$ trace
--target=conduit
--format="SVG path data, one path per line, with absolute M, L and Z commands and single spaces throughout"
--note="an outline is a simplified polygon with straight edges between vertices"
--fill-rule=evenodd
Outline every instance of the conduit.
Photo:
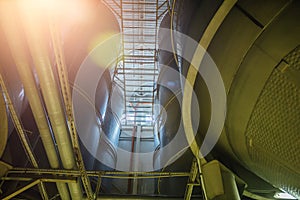
M 57 144 L 58 150 L 61 158 L 62 164 L 65 169 L 72 169 L 75 167 L 75 163 L 74 156 L 70 139 L 67 129 L 65 115 L 61 103 L 61 99 L 58 91 L 58 87 L 56 83 L 54 73 L 53 73 L 44 38 L 43 32 L 41 31 L 41 27 L 44 21 L 40 19 L 42 17 L 36 13 L 39 11 L 33 12 L 23 8 L 27 6 L 24 4 L 22 8 L 22 15 L 23 23 L 29 46 L 30 50 L 33 60 L 40 82 L 40 84 L 46 107 L 50 120 Z M 72 200 L 82 199 L 82 191 L 79 183 L 68 183 L 69 188 Z
M 25 45 L 22 41 L 19 33 L 23 32 L 19 30 L 17 26 L 13 26 L 10 24 L 17 24 L 15 12 L 7 12 L 10 10 L 5 6 L 1 4 L 0 8 L 2 8 L 1 13 L 1 22 L 14 60 L 21 80 L 24 86 L 25 92 L 32 110 L 33 115 L 35 119 L 47 156 L 51 168 L 58 169 L 59 167 L 59 161 L 49 128 L 49 127 L 39 95 L 39 93 L 35 83 L 35 79 L 31 71 L 28 58 L 25 53 Z M 62 199 L 66 200 L 70 199 L 67 188 L 65 183 L 57 183 L 57 188 Z

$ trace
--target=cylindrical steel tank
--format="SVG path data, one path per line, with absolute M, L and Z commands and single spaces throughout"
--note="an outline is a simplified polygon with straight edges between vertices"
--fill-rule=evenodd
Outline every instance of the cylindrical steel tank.
M 75 101 L 75 119 L 80 140 L 82 153 L 87 170 L 114 170 L 117 160 L 117 149 L 121 125 L 120 121 L 123 110 L 123 95 L 119 87 L 112 83 L 112 77 L 115 61 L 119 55 L 120 45 L 120 41 L 116 42 L 118 36 L 110 41 L 110 39 L 120 32 L 119 24 L 112 12 L 104 4 L 95 2 L 95 4 L 88 9 L 88 16 L 77 24 L 66 29 L 64 43 L 66 62 L 68 67 L 70 80 L 73 86 L 73 101 Z M 102 187 L 105 192 L 110 192 L 111 180 L 102 179 Z M 115 48 L 114 54 L 107 54 L 108 48 Z M 104 45 L 110 45 L 103 52 Z M 110 66 L 106 66 L 110 62 L 110 58 L 112 62 Z M 94 74 L 99 72 L 99 76 Z
M 167 14 L 162 21 L 160 27 L 164 29 L 164 31 L 159 31 L 159 48 L 164 45 L 164 48 L 159 50 L 158 59 L 160 67 L 159 68 L 159 75 L 157 85 L 157 98 L 160 105 L 161 109 L 158 113 L 158 120 L 160 123 L 158 129 L 159 141 L 159 145 L 156 149 L 154 156 L 154 167 L 159 168 L 163 171 L 189 171 L 190 169 L 193 157 L 190 150 L 185 147 L 188 147 L 188 143 L 185 137 L 182 124 L 181 107 L 182 96 L 181 73 L 181 60 L 180 56 L 176 55 L 177 62 L 173 53 L 174 52 L 165 50 L 166 49 L 172 49 L 171 42 L 171 31 L 167 31 L 165 29 L 170 27 L 170 16 Z M 156 193 L 163 195 L 180 195 L 184 194 L 185 188 L 188 179 L 187 177 L 175 178 L 170 178 L 158 179 L 156 182 Z M 172 189 L 176 187 L 176 190 Z
M 299 123 L 299 69 L 298 59 L 300 38 L 298 20 L 300 3 L 296 1 L 264 2 L 257 1 L 257 5 L 244 1 L 238 1 L 228 14 L 213 38 L 208 48 L 208 52 L 216 64 L 222 77 L 227 95 L 228 107 L 227 117 L 223 131 L 216 146 L 206 159 L 218 159 L 237 175 L 241 177 L 248 185 L 247 190 L 251 192 L 268 198 L 273 197 L 278 188 L 285 190 L 299 198 L 299 155 L 299 139 L 298 135 Z M 195 6 L 196 10 L 192 13 L 193 18 L 184 29 L 180 25 L 185 24 L 184 18 L 177 13 L 177 21 L 173 27 L 199 42 L 206 28 L 221 4 L 221 1 L 201 1 Z M 194 87 L 198 100 L 201 115 L 199 124 L 197 140 L 200 146 L 204 138 L 211 119 L 211 101 L 207 85 L 202 77 L 198 75 Z M 187 61 L 183 61 L 182 68 L 178 70 L 185 76 L 190 65 Z M 191 47 L 180 44 L 185 52 Z M 170 63 L 167 57 L 163 63 Z M 155 158 L 159 158 L 158 151 Z M 271 12 L 262 12 L 267 9 Z M 168 134 L 164 136 L 159 136 L 168 138 Z M 174 125 L 178 121 L 174 120 Z

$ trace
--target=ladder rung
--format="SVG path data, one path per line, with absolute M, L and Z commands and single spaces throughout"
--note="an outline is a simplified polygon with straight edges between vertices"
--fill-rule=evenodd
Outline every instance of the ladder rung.
M 143 80 L 129 79 L 124 80 L 127 81 L 131 81 L 129 82 L 133 81 L 137 82 L 140 81 L 154 81 L 152 80 L 147 79 L 145 80 L 143 78 Z
M 140 57 L 145 58 L 154 58 L 154 56 L 150 55 L 122 55 L 126 58 L 127 57 L 131 58 L 133 57 L 142 58 Z
M 128 100 L 133 99 L 153 99 L 153 94 L 151 94 L 153 93 L 141 96 L 130 96 L 126 95 L 125 98 L 126 100 L 130 99 Z
M 129 112 L 131 111 L 133 113 L 139 111 L 139 113 L 148 113 L 152 112 L 152 108 L 153 107 L 150 107 L 149 106 L 148 110 L 143 110 L 146 108 L 140 107 L 138 106 L 140 105 L 144 105 L 146 104 L 141 102 L 140 102 L 136 102 L 138 103 L 134 103 L 137 105 L 129 106 L 126 108 L 130 110 L 126 111 Z M 147 105 L 153 104 L 151 103 L 147 104 L 145 105 Z M 150 110 L 149 108 L 151 108 Z M 139 104 L 140 103 L 142 104 Z
M 153 61 L 146 61 L 148 62 L 142 61 L 133 61 L 125 60 L 124 63 L 128 63 L 133 64 L 131 63 L 136 64 L 141 64 L 145 65 L 150 64 L 155 64 L 155 62 Z
M 156 57 L 155 56 L 149 55 L 150 56 L 144 55 L 124 55 L 124 59 L 132 60 L 135 59 L 137 60 L 142 58 L 143 60 L 146 59 L 148 60 L 146 61 L 152 60 Z
M 151 110 L 147 111 L 148 113 L 153 111 Z M 150 114 L 151 117 L 153 114 Z M 148 116 L 149 116 L 149 115 L 148 114 Z M 144 117 L 145 117 L 145 116 L 144 115 Z
M 142 58 L 134 57 L 136 58 L 132 57 L 132 58 L 127 57 L 126 59 L 125 57 L 125 61 L 135 62 L 133 61 L 139 62 L 142 66 L 142 64 L 147 65 L 148 63 L 148 67 L 150 65 L 149 62 L 155 60 L 154 59 L 154 57 L 150 58 L 145 58 L 147 57 Z M 155 67 L 154 66 L 152 67 L 151 65 L 151 69 Z M 147 60 L 148 62 L 146 62 Z
M 143 36 L 148 37 L 155 37 L 155 34 L 127 34 L 125 33 L 122 35 L 127 36 L 134 36 L 132 37 L 137 36 L 142 36 L 145 37 Z
M 136 109 L 138 108 L 134 107 L 136 108 L 131 107 L 133 113 L 135 111 L 136 113 L 137 110 Z M 148 112 L 152 112 L 152 108 L 148 110 L 146 111 Z M 141 110 L 140 109 L 140 111 L 141 111 Z
M 127 101 L 130 103 L 138 103 L 139 102 L 143 103 L 145 101 L 140 101 L 136 100 L 132 101 L 134 100 L 130 101 L 132 100 Z M 147 101 L 147 102 L 151 102 L 152 104 L 152 99 L 151 101 Z
M 152 124 L 153 123 L 151 118 L 151 120 L 143 119 L 134 119 L 126 118 L 127 124 L 138 123 L 142 124 L 143 123 L 148 123 L 146 124 L 151 123 Z
M 141 51 L 129 52 L 128 51 L 126 52 L 125 50 L 124 55 L 125 59 L 127 57 L 143 57 L 152 58 L 156 57 L 154 53 L 145 52 Z
M 137 48 L 141 48 L 142 45 L 144 47 L 142 48 L 147 48 L 149 49 L 154 47 L 155 46 L 152 42 L 152 44 L 141 44 L 136 42 L 134 43 L 124 43 L 124 48 L 129 48 L 133 49 Z
M 141 101 L 133 100 L 129 100 L 130 103 L 153 103 L 153 101 Z
M 145 88 L 153 88 L 153 85 L 143 85 L 139 86 L 135 85 L 130 85 L 128 84 L 125 86 L 130 87 L 143 88 L 141 87 Z
M 123 75 L 121 76 L 125 76 L 126 78 L 126 81 L 128 77 L 128 80 L 135 80 L 137 82 L 143 82 L 147 79 L 145 78 L 152 79 L 151 81 L 152 83 L 150 84 L 154 84 L 155 80 L 151 75 L 151 77 L 146 75 L 144 77 L 140 77 L 140 76 L 135 77 L 132 75 L 128 75 L 127 78 L 126 76 L 127 75 Z M 139 85 L 136 85 L 136 87 L 139 87 Z M 149 84 L 148 82 L 147 84 Z
M 139 62 L 135 64 L 141 64 L 139 65 L 135 65 L 136 67 L 138 66 L 142 66 L 138 68 L 143 68 L 145 67 L 146 69 L 146 67 L 141 65 L 145 65 L 148 67 L 147 68 L 152 69 L 154 69 L 155 66 L 151 63 L 145 62 L 146 61 L 152 61 L 154 60 L 154 56 L 151 57 L 153 58 L 145 58 L 147 57 L 139 58 L 128 58 L 130 57 L 125 58 L 125 61 L 134 61 Z
M 138 58 L 128 58 L 123 61 L 127 61 L 123 63 L 125 64 L 124 65 L 131 63 L 132 65 L 132 63 L 137 64 L 132 66 L 138 66 L 139 68 L 143 67 L 144 69 L 144 67 L 149 69 L 153 69 L 154 68 L 153 63 L 150 63 L 151 61 L 154 62 L 153 59 L 143 59 L 145 60 Z M 128 66 L 130 67 L 133 65 Z M 126 69 L 126 66 L 125 67 Z
M 144 113 L 152 113 L 152 109 L 150 110 L 149 110 L 145 112 Z M 136 109 L 135 111 L 133 107 L 132 110 L 133 108 L 132 112 L 134 113 L 134 112 L 138 113 L 137 111 Z M 150 114 L 151 117 L 153 114 Z M 142 113 L 144 112 L 138 112 L 141 113 Z M 149 116 L 149 115 L 148 114 L 148 116 Z
M 139 113 L 136 111 L 139 111 L 135 109 L 137 108 L 133 108 L 132 106 L 131 110 L 132 108 L 132 112 L 134 112 Z M 150 110 L 148 110 L 145 112 L 143 113 L 147 113 L 152 112 L 152 110 L 151 108 Z M 142 111 L 142 110 L 138 110 L 140 111 Z M 141 112 L 141 113 L 142 113 L 143 112 Z M 152 115 L 152 114 L 151 113 L 151 115 Z
M 136 117 L 141 118 L 148 117 L 152 117 L 152 115 L 153 117 L 152 110 L 150 114 L 150 110 L 149 112 L 144 112 L 144 115 L 141 111 L 139 114 L 140 115 L 136 115 Z M 130 115 L 126 117 L 128 118 L 129 117 L 133 117 L 134 115 L 134 114 L 138 114 L 138 112 L 134 112 L 133 110 L 133 112 L 129 114 Z
M 131 48 L 124 48 L 124 50 L 138 51 L 155 51 L 155 49 L 149 48 L 148 49 L 138 48 L 133 49 Z
M 124 33 L 125 34 L 136 34 L 140 35 L 144 34 L 151 35 L 155 36 L 156 34 L 155 30 L 153 30 L 147 29 L 149 30 L 135 29 L 136 30 L 132 29 L 127 30 L 129 29 L 126 30 L 125 28 Z
M 149 91 L 141 90 L 137 90 L 139 89 L 133 90 L 126 89 L 128 90 L 124 90 L 127 92 L 125 96 L 127 97 L 125 98 L 129 97 L 134 98 L 136 98 L 132 100 L 141 99 L 145 99 L 143 98 L 137 98 L 137 96 L 135 96 L 132 95 L 132 93 L 136 93 L 143 94 L 143 96 L 138 96 L 139 97 L 145 97 L 146 94 L 149 99 L 151 98 L 152 100 L 152 94 L 155 92 L 152 90 L 147 90 Z M 149 95 L 151 96 L 148 96 Z
M 150 26 L 152 27 L 146 26 L 123 26 L 123 29 L 148 29 L 155 30 L 155 27 Z
M 124 67 L 124 71 L 157 71 L 154 67 L 152 68 L 130 68 Z M 119 68 L 118 71 L 123 71 L 123 68 Z
M 147 116 L 152 115 L 152 109 L 150 110 L 136 110 L 136 108 L 132 108 L 134 107 L 130 108 L 132 110 L 130 111 L 125 112 L 130 115 L 133 114 L 137 113 L 145 115 L 149 115 Z
M 132 93 L 134 92 L 128 91 L 126 92 L 131 93 L 132 95 L 128 94 L 126 94 L 126 97 L 125 95 L 127 101 L 129 101 L 129 102 L 134 100 L 139 101 L 140 99 L 141 101 L 141 97 L 139 100 L 136 100 L 138 99 L 134 97 L 136 96 L 132 96 L 134 95 Z M 150 92 L 143 93 L 141 92 L 139 93 L 144 95 L 143 96 L 147 95 L 150 100 L 150 97 L 152 101 L 153 92 L 152 91 Z
M 137 21 L 123 21 L 123 32 L 127 32 L 125 31 L 129 29 L 129 27 L 140 27 L 139 30 L 143 29 L 144 30 L 157 30 L 155 29 L 156 23 L 150 22 L 144 22 L 142 26 L 139 25 L 141 24 Z M 125 28 L 126 27 L 128 28 Z
M 129 22 L 141 21 L 156 22 L 156 19 L 151 18 L 153 19 L 143 19 L 137 18 L 139 19 L 131 18 L 123 18 L 123 22 L 126 21 L 126 22 L 131 21 Z
M 152 93 L 151 96 L 145 96 L 147 97 L 143 96 L 133 96 L 135 97 L 126 95 L 125 98 L 130 100 L 131 99 L 135 100 L 138 99 L 148 100 L 152 100 L 153 98 Z
M 127 92 L 138 92 L 143 93 L 141 92 L 145 93 L 149 92 L 153 93 L 153 89 L 152 91 L 150 90 L 146 91 L 148 90 L 132 90 L 134 91 L 130 90 L 124 90 Z
M 141 120 L 142 122 L 142 120 L 146 122 L 146 121 L 150 121 L 151 120 L 152 122 L 152 115 L 139 115 L 135 116 L 135 120 Z M 150 119 L 146 119 L 144 118 L 149 118 L 150 116 Z M 131 118 L 134 117 L 134 116 L 131 116 Z
M 147 41 L 149 40 L 145 41 L 139 42 L 133 40 L 129 41 L 131 40 L 125 40 L 125 37 L 124 39 L 124 43 L 130 44 L 130 43 L 138 45 L 136 44 L 155 44 L 155 41 Z
M 152 14 L 150 13 L 156 14 L 156 11 L 139 11 L 135 10 L 137 11 L 131 10 L 129 10 L 123 9 L 123 12 L 126 13 L 137 13 L 142 14 L 147 13 Z
M 130 114 L 129 115 L 127 118 L 130 117 L 134 117 L 139 120 L 141 118 L 148 117 L 152 117 L 153 114 L 149 113 L 150 114 L 146 113 L 142 113 L 134 112 Z
M 136 59 L 124 59 L 124 64 L 128 63 L 131 64 L 137 64 L 144 65 L 143 67 L 144 69 L 144 66 L 151 66 L 151 68 L 149 67 L 147 68 L 152 69 L 153 69 L 155 64 L 155 60 L 154 62 L 153 59 L 142 60 Z
M 142 101 L 129 101 L 129 103 L 147 103 L 152 104 L 154 102 L 150 101 L 146 101 L 148 102 Z M 128 110 L 127 112 L 129 112 Z M 145 110 L 144 112 L 146 112 Z M 148 110 L 147 112 L 149 112 Z M 131 107 L 132 107 L 132 106 L 131 105 Z
M 151 94 L 151 97 L 147 96 L 149 97 L 141 96 L 134 96 L 136 97 L 129 96 L 125 96 L 126 99 L 130 99 L 134 98 L 135 100 L 138 99 L 148 100 L 152 100 L 153 98 Z
M 132 114 L 134 115 L 130 116 L 131 118 L 134 117 L 136 121 L 137 120 L 143 120 L 143 118 L 147 117 L 151 117 L 153 116 L 149 115 L 146 116 L 142 114 L 138 115 L 139 114 Z
M 144 111 L 138 110 L 140 111 L 128 111 L 125 113 L 143 113 L 152 114 L 152 111 Z
M 117 74 L 126 75 L 131 75 L 146 76 L 155 76 L 159 74 L 157 73 L 150 73 L 136 72 L 137 73 L 129 72 L 124 72 L 126 73 L 121 72 Z
M 145 106 L 140 105 L 136 106 L 137 110 L 139 107 L 139 109 L 144 108 L 153 108 L 153 106 L 151 105 Z M 125 106 L 127 107 L 131 107 L 133 106 L 127 105 Z
M 118 72 L 122 73 L 126 72 L 131 73 L 135 73 L 135 72 L 139 74 L 144 73 L 142 72 L 149 73 L 153 73 L 158 74 L 158 70 L 153 66 L 150 66 L 143 63 L 141 63 L 138 68 L 132 68 L 126 67 L 126 63 L 124 66 L 124 71 L 123 68 L 120 68 L 119 67 Z
M 140 106 L 135 107 L 129 106 L 131 107 L 127 106 L 127 109 L 132 109 L 133 113 L 135 111 L 141 111 L 152 112 L 152 108 L 154 107 L 138 107 Z
M 129 5 L 127 4 L 132 5 L 156 5 L 156 1 L 155 3 L 153 2 L 140 2 L 126 1 L 123 0 L 122 3 L 122 4 L 126 4 Z
M 131 96 L 127 95 L 125 96 L 127 101 L 130 102 L 151 102 L 153 101 L 153 97 L 152 96 L 153 92 L 151 90 L 151 97 L 143 98 L 138 98 Z M 148 94 L 150 95 L 150 93 L 145 93 Z
M 145 22 L 141 25 L 139 24 L 142 24 L 137 21 L 123 21 L 123 27 L 124 29 L 122 30 L 126 30 L 125 27 L 128 28 L 132 26 L 141 28 L 145 30 L 146 29 L 155 30 L 156 28 L 156 24 L 155 20 L 154 22 L 148 21 L 150 22 Z

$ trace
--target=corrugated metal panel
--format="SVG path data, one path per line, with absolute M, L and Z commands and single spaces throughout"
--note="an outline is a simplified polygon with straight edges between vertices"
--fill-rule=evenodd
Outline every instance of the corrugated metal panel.
M 283 59 L 288 63 L 283 67 L 279 66 L 273 71 L 260 96 L 251 116 L 246 133 L 248 149 L 249 153 L 255 164 L 256 172 L 274 184 L 300 197 L 300 147 L 300 85 L 296 84 L 290 77 L 291 72 L 295 75 L 299 74 L 300 64 L 300 48 L 298 48 Z

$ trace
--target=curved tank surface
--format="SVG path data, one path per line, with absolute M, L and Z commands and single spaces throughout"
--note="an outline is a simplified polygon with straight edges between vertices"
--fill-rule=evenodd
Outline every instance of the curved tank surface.
M 258 2 L 255 6 L 246 1 L 239 1 L 229 12 L 212 39 L 207 51 L 216 64 L 222 76 L 227 96 L 227 115 L 225 126 L 217 144 L 211 153 L 205 158 L 209 161 L 215 159 L 222 162 L 247 184 L 246 190 L 255 194 L 269 198 L 274 198 L 274 194 L 279 191 L 278 188 L 285 190 L 294 196 L 299 197 L 299 151 L 299 138 L 297 133 L 299 121 L 299 83 L 298 78 L 299 31 L 297 23 L 299 16 L 299 2 L 294 1 L 266 2 Z M 195 5 L 192 21 L 188 21 L 177 10 L 176 17 L 173 22 L 165 22 L 165 24 L 172 23 L 175 30 L 183 32 L 197 41 L 201 38 L 207 26 L 222 2 L 217 2 L 202 1 Z M 194 86 L 198 99 L 201 112 L 197 140 L 200 147 L 210 122 L 211 112 L 210 108 L 211 102 L 207 86 L 202 77 L 198 76 Z M 175 66 L 173 57 L 170 53 L 162 52 L 159 56 L 160 63 L 168 65 Z M 190 64 L 184 59 L 177 69 L 186 76 Z M 183 47 L 183 51 L 187 51 L 190 46 L 184 46 L 178 38 L 175 47 L 179 42 L 179 46 Z M 159 136 L 166 139 L 172 131 Z M 268 13 L 259 12 L 265 8 L 271 9 Z M 178 120 L 172 117 L 171 122 L 169 123 L 177 124 Z M 168 43 L 169 38 L 165 38 L 164 42 Z M 183 11 L 185 6 L 179 6 Z M 165 188 L 171 188 L 166 183 Z M 177 53 L 182 49 L 176 49 Z M 161 145 L 165 141 L 161 140 Z
M 0 1 L 0 71 L 9 95 L 4 98 L 2 86 L 0 97 L 0 199 L 60 199 L 64 200 L 101 199 L 149 199 L 270 200 L 280 199 L 280 194 L 289 194 L 300 200 L 300 27 L 300 0 L 184 0 L 107 0 L 45 1 L 25 0 Z M 189 105 L 183 105 L 185 97 L 189 96 L 188 83 L 192 84 L 193 96 L 188 98 Z M 205 150 L 207 143 L 214 148 L 202 158 L 200 148 Z M 203 75 L 208 75 L 213 66 L 221 80 Z M 190 132 L 194 133 L 193 144 L 190 139 Z M 205 54 L 197 54 L 199 49 L 205 50 Z M 214 121 L 216 114 L 222 120 Z M 153 172 L 143 172 L 144 167 Z M 222 125 L 220 131 L 215 127 Z

